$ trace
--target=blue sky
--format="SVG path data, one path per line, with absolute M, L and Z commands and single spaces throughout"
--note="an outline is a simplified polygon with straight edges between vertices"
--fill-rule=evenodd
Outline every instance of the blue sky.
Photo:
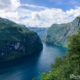
M 6 18 L 11 20 L 19 24 L 23 24 L 27 26 L 34 27 L 49 27 L 53 24 L 60 24 L 67 23 L 72 21 L 78 16 L 80 16 L 80 0 L 0 0 L 0 17 Z
M 44 6 L 50 8 L 60 8 L 64 10 L 68 10 L 76 7 L 76 6 L 80 6 L 80 0 L 21 0 L 21 3 L 26 4 L 24 3 L 31 4 L 39 6 Z

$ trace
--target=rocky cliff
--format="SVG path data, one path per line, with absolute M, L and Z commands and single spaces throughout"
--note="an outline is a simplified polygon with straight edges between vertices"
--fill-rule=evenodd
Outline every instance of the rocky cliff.
M 72 35 L 77 33 L 78 28 L 80 25 L 80 16 L 76 18 L 76 19 L 69 23 L 65 24 L 54 24 L 49 28 L 45 34 L 44 36 L 43 34 L 42 40 L 49 44 L 52 44 L 60 46 L 67 46 L 69 39 L 70 35 L 71 37 Z
M 0 18 L 0 61 L 6 61 L 11 60 L 25 56 L 30 55 L 35 53 L 38 54 L 42 49 L 42 44 L 40 39 L 38 35 L 36 35 L 38 34 L 32 31 L 30 31 L 26 29 L 15 23 L 6 19 Z

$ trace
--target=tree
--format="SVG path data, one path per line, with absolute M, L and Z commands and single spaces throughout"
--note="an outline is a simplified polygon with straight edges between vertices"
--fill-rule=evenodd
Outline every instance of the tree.
M 41 80 L 80 80 L 80 27 L 77 34 L 72 36 L 69 41 L 70 41 L 68 46 L 68 50 L 66 55 L 60 58 L 58 58 L 55 60 L 55 64 L 52 64 L 51 67 L 52 68 L 51 71 L 50 71 L 47 73 L 42 73 L 41 78 Z M 73 76 L 72 77 L 71 79 L 71 74 L 72 75 L 75 75 Z

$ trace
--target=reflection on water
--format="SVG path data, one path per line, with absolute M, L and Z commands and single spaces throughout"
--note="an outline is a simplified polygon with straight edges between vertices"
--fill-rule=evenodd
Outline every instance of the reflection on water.
M 50 66 L 53 62 L 54 63 L 55 58 L 61 56 L 63 56 L 65 54 L 66 50 L 65 48 L 53 46 L 54 47 L 50 46 L 49 46 L 44 43 L 43 44 L 43 49 L 41 53 L 39 54 L 40 53 L 36 53 L 40 55 L 35 55 L 28 57 L 25 59 L 21 59 L 21 60 L 8 63 L 2 64 L 0 66 L 0 80 L 32 80 L 32 78 L 37 77 L 39 77 L 39 75 L 41 72 L 45 72 L 49 70 L 50 70 Z

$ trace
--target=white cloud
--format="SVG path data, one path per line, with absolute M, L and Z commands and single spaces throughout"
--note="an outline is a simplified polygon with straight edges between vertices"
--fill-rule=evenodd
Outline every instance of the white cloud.
M 76 7 L 78 8 L 67 10 L 68 11 L 64 11 L 61 9 L 51 8 L 53 9 L 46 8 L 45 10 L 39 11 L 34 11 L 34 12 L 30 10 L 26 13 L 26 10 L 24 10 L 26 14 L 26 15 L 24 13 L 24 16 L 28 16 L 27 18 L 21 20 L 21 22 L 24 22 L 22 23 L 28 26 L 35 26 L 44 27 L 48 27 L 52 25 L 54 23 L 58 23 L 58 24 L 70 22 L 79 15 L 80 15 L 79 11 L 80 13 L 80 7 Z
M 27 26 L 32 26 L 36 27 L 34 26 L 39 27 L 49 27 L 54 23 L 59 23 L 57 24 L 71 22 L 76 16 L 80 15 L 80 7 L 76 7 L 75 9 L 71 9 L 66 11 L 61 10 L 63 9 L 53 8 L 48 8 L 43 6 L 39 6 L 28 4 L 21 4 L 19 0 L 0 0 L 0 17 L 8 18 L 9 19 L 18 23 L 23 24 Z M 22 6 L 24 6 L 40 9 L 40 8 L 43 10 L 38 11 L 36 11 L 38 10 L 34 11 L 28 8 L 22 8 Z
M 10 10 L 8 11 L 13 10 L 14 10 L 18 7 L 20 6 L 20 0 L 0 0 L 0 10 Z
M 34 5 L 30 4 L 22 4 L 21 6 L 29 7 L 36 8 L 40 8 L 44 9 L 47 8 L 47 7 Z

